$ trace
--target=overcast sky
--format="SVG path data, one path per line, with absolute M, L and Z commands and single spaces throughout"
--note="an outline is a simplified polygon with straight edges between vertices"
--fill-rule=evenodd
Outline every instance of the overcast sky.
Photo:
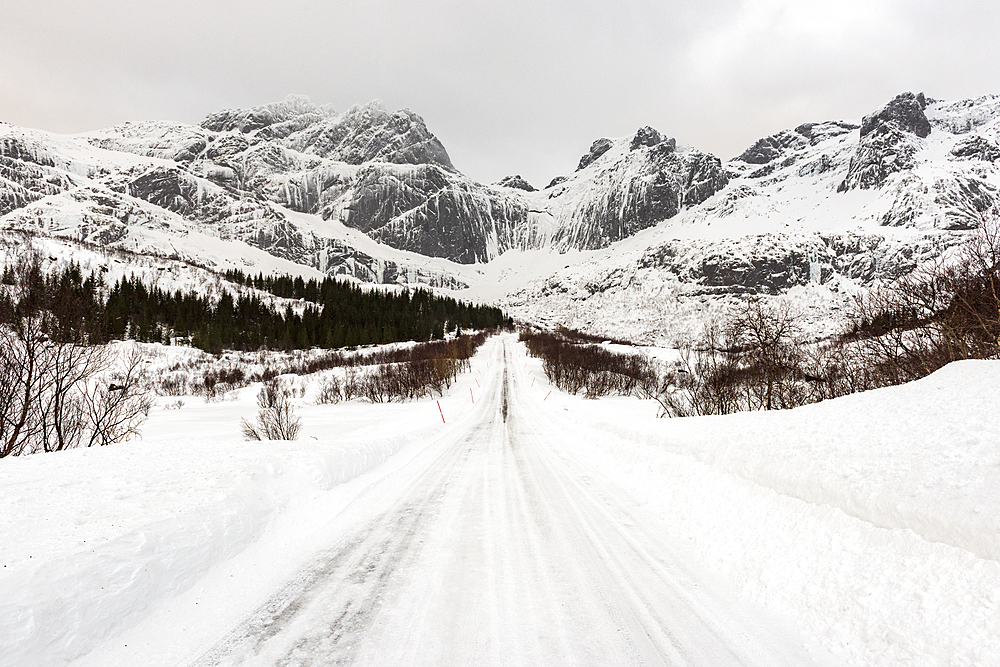
M 729 159 L 761 136 L 811 120 L 859 118 L 906 89 L 947 100 L 1000 92 L 1000 3 L 983 0 L 661 0 L 574 1 L 382 0 L 177 0 L 0 0 L 0 121 L 59 132 L 92 130 L 130 119 L 167 119 L 195 123 L 214 110 L 267 103 L 297 92 L 340 110 L 379 98 L 391 109 L 406 107 L 423 116 L 461 171 L 485 183 L 518 172 L 540 187 L 555 175 L 571 172 L 595 137 L 629 135 L 646 123 L 684 143 Z

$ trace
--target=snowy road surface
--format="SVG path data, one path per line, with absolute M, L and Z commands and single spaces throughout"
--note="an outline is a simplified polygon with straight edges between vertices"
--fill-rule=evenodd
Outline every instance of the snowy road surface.
M 718 588 L 672 552 L 668 537 L 617 489 L 602 482 L 601 474 L 576 457 L 558 422 L 547 418 L 537 395 L 523 390 L 530 381 L 522 372 L 509 339 L 496 340 L 477 407 L 403 466 L 385 475 L 352 502 L 363 509 L 352 528 L 331 537 L 331 544 L 190 665 L 707 665 L 803 665 L 811 663 L 794 632 L 761 619 L 763 614 Z
M 246 387 L 222 402 L 165 397 L 151 415 L 141 441 L 10 459 L 0 463 L 0 667 L 99 667 L 305 664 L 807 664 L 815 662 L 863 667 L 1000 665 L 1000 361 L 961 361 L 919 381 L 780 412 L 660 420 L 654 402 L 619 396 L 591 401 L 551 389 L 538 363 L 508 336 L 489 340 L 439 402 L 449 423 L 442 424 L 434 399 L 375 405 L 362 400 L 318 406 L 313 398 L 323 376 L 286 379 L 308 391 L 298 401 L 304 433 L 298 441 L 248 443 L 239 438 L 239 419 L 254 415 L 257 386 Z M 176 364 L 190 350 L 150 347 L 160 367 Z

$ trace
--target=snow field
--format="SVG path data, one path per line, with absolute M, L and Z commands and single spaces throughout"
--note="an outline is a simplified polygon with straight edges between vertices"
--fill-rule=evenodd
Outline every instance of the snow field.
M 547 400 L 578 430 L 579 452 L 661 518 L 669 531 L 698 560 L 735 583 L 748 596 L 772 611 L 790 618 L 825 651 L 852 665 L 1000 665 L 1000 530 L 1000 403 L 994 389 L 1000 362 L 960 362 L 918 382 L 786 411 L 676 420 L 655 420 L 655 406 L 628 399 L 583 401 L 554 392 Z
M 518 345 L 510 367 L 521 374 L 522 399 L 536 402 L 560 430 L 551 451 L 586 473 L 583 483 L 602 496 L 629 498 L 662 529 L 663 542 L 808 638 L 816 663 L 859 665 L 1000 665 L 1000 401 L 995 392 L 1000 362 L 960 362 L 918 382 L 786 411 L 676 420 L 656 419 L 654 403 L 616 397 L 591 401 L 552 390 L 537 362 Z M 304 424 L 300 441 L 289 443 L 240 441 L 238 420 L 255 416 L 257 386 L 246 387 L 221 403 L 188 396 L 180 409 L 162 409 L 177 397 L 163 397 L 143 429 L 143 441 L 0 461 L 0 666 L 74 663 L 78 667 L 126 665 L 137 643 L 151 664 L 175 664 L 212 643 L 323 547 L 322 539 L 376 511 L 351 502 L 376 482 L 392 484 L 435 435 L 475 417 L 479 401 L 498 368 L 487 366 L 497 339 L 492 339 L 439 404 L 449 424 L 443 425 L 434 400 L 378 406 L 356 401 L 329 406 L 311 405 L 319 375 L 311 377 L 305 399 L 294 399 Z M 242 582 L 237 591 L 218 584 L 231 576 Z M 163 363 L 176 351 L 165 347 Z
M 0 472 L 0 591 L 0 665 L 65 664 L 132 626 L 163 602 L 189 589 L 212 569 L 277 531 L 296 533 L 287 523 L 302 524 L 306 517 L 345 505 L 351 492 L 342 488 L 408 446 L 418 449 L 428 434 L 442 427 L 435 401 L 375 406 L 358 401 L 329 406 L 310 405 L 316 388 L 294 401 L 304 426 L 298 442 L 244 442 L 240 436 L 240 418 L 255 418 L 257 384 L 235 391 L 228 401 L 208 403 L 201 397 L 184 396 L 181 409 L 165 409 L 179 397 L 161 397 L 143 428 L 143 440 L 103 448 L 76 450 L 3 460 Z M 453 419 L 467 411 L 472 374 L 466 373 L 441 407 Z M 163 352 L 158 364 L 185 356 L 186 350 L 155 346 Z

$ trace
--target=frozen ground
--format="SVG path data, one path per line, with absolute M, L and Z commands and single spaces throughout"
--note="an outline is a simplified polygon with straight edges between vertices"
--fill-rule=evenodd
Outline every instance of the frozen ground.
M 997 362 L 957 363 L 920 382 L 786 412 L 658 421 L 654 404 L 630 399 L 588 401 L 551 391 L 535 362 L 509 336 L 488 341 L 458 384 L 439 402 L 448 423 L 442 424 L 435 401 L 374 406 L 358 402 L 329 406 L 302 405 L 303 437 L 294 443 L 240 442 L 238 420 L 253 415 L 255 386 L 220 404 L 188 397 L 180 410 L 156 409 L 140 442 L 0 462 L 0 665 L 544 664 L 1000 665 L 1000 402 L 995 391 L 1000 372 Z

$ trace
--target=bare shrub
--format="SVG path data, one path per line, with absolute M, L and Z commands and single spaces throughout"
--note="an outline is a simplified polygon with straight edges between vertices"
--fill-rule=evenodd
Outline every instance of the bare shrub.
M 50 340 L 40 316 L 29 316 L 21 320 L 14 328 L 0 327 L 0 457 L 62 450 L 75 447 L 111 444 L 138 433 L 139 427 L 146 418 L 152 401 L 149 389 L 141 377 L 143 359 L 137 348 L 125 359 L 125 373 L 116 372 L 113 356 L 108 348 Z
M 249 385 L 249 380 L 244 368 L 239 365 L 233 365 L 208 369 L 203 373 L 201 383 L 207 402 L 222 400 L 229 394 L 235 390 Z
M 344 400 L 348 401 L 361 396 L 361 378 L 356 369 L 352 367 L 345 368 L 345 380 L 343 386 L 343 392 Z
M 84 394 L 84 404 L 91 425 L 87 446 L 111 444 L 138 434 L 138 428 L 146 419 L 153 403 L 153 399 L 142 373 L 143 357 L 138 347 L 133 347 L 126 355 L 119 369 L 96 380 Z
M 343 398 L 343 394 L 342 383 L 337 375 L 331 373 L 320 382 L 319 390 L 316 397 L 316 403 L 322 405 L 339 403 Z
M 939 259 L 921 267 L 907 276 L 857 299 L 846 339 L 853 342 L 860 364 L 872 375 L 871 382 L 877 386 L 897 384 L 925 376 L 953 361 L 964 359 L 1000 357 L 1000 225 L 995 215 L 984 219 L 978 232 L 961 248 L 956 257 Z
M 582 344 L 574 341 L 582 339 L 569 337 L 564 333 L 555 333 L 533 330 L 523 330 L 518 338 L 525 343 L 529 353 L 541 359 L 544 372 L 551 382 L 564 391 L 573 394 L 584 392 L 589 399 L 607 395 L 641 395 L 657 383 L 658 374 L 653 364 L 644 356 L 617 353 L 588 342 Z
M 294 408 L 290 400 L 290 393 L 278 377 L 264 383 L 258 395 L 257 400 L 259 409 L 256 422 L 252 423 L 243 418 L 241 425 L 243 435 L 246 440 L 297 440 L 301 427 L 301 420 L 295 416 Z
M 791 408 L 808 402 L 808 391 L 804 383 L 801 368 L 803 342 L 800 327 L 787 305 L 771 306 L 757 298 L 748 302 L 725 322 L 723 334 L 724 351 L 736 364 L 725 370 L 731 379 L 741 385 L 743 409 L 752 410 L 761 409 L 766 410 Z

